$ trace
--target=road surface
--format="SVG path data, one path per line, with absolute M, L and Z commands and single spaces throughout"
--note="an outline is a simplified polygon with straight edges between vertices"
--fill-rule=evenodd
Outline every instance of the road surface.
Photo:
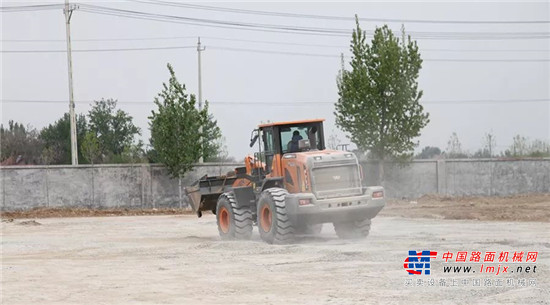
M 370 236 L 361 242 L 337 239 L 331 224 L 326 223 L 320 236 L 300 236 L 294 245 L 267 245 L 260 240 L 256 228 L 251 241 L 221 241 L 218 236 L 214 215 L 206 215 L 199 220 L 193 215 L 168 215 L 163 216 L 139 216 L 36 219 L 36 223 L 22 219 L 2 223 L 2 267 L 1 292 L 2 304 L 278 304 L 423 304 L 438 303 L 459 304 L 484 303 L 544 304 L 550 301 L 550 224 L 546 222 L 509 222 L 432 219 L 410 219 L 382 216 L 374 219 Z M 480 274 L 481 263 L 444 263 L 443 254 L 449 252 L 454 255 L 450 262 L 455 260 L 458 251 L 467 251 L 469 261 L 471 252 L 482 251 L 482 262 L 486 252 L 512 252 L 525 252 L 522 264 L 508 263 L 510 272 L 503 274 Z M 409 250 L 430 250 L 438 253 L 430 268 L 431 275 L 408 275 L 403 265 Z M 475 273 L 445 273 L 443 267 L 471 265 Z M 525 262 L 527 252 L 539 252 L 536 261 Z M 518 273 L 518 265 L 531 271 Z

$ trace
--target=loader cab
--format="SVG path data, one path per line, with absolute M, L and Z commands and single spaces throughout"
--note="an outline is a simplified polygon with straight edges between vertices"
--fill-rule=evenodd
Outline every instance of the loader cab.
M 282 165 L 281 160 L 284 155 L 290 153 L 299 153 L 304 151 L 317 150 L 324 150 L 325 146 L 323 128 L 323 123 L 324 119 L 309 120 L 288 122 L 271 123 L 260 125 L 258 130 L 261 137 L 261 143 L 258 145 L 260 158 L 265 162 L 265 174 L 272 177 L 282 177 Z

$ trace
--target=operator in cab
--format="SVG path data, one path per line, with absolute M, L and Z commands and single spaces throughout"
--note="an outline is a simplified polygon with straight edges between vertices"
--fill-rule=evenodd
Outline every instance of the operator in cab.
M 299 141 L 303 139 L 298 130 L 294 130 L 292 139 L 289 144 L 290 144 L 290 147 L 289 152 L 291 153 L 300 151 L 299 150 Z

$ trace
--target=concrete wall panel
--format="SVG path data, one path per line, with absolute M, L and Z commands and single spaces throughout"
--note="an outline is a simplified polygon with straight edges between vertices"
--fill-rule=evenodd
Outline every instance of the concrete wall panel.
M 37 207 L 70 207 L 113 208 L 117 207 L 140 208 L 164 208 L 189 207 L 189 200 L 185 195 L 184 188 L 190 185 L 204 175 L 213 176 L 225 174 L 241 164 L 201 164 L 182 179 L 181 200 L 178 180 L 170 177 L 166 169 L 159 165 L 142 164 L 130 165 L 120 165 L 74 166 L 19 166 L 1 167 L 0 184 L 1 210 L 19 210 Z M 386 196 L 393 198 L 415 198 L 427 194 L 438 194 L 457 196 L 479 195 L 488 196 L 502 196 L 529 193 L 550 193 L 550 159 L 512 160 L 480 160 L 441 160 L 415 161 L 405 165 L 390 163 L 385 165 L 385 178 Z M 378 185 L 378 163 L 363 162 L 362 165 L 365 176 L 364 185 Z

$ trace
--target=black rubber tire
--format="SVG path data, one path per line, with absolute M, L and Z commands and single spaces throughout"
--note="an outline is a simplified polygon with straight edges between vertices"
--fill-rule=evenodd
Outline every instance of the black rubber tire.
M 302 224 L 298 225 L 295 229 L 296 234 L 298 234 L 319 235 L 320 234 L 322 230 L 323 225 L 322 223 L 320 224 Z
M 253 229 L 252 222 L 253 224 L 252 213 L 248 207 L 238 207 L 233 192 L 228 192 L 221 195 L 218 199 L 216 210 L 216 216 L 219 233 L 221 238 L 225 240 L 240 239 L 250 239 L 252 234 Z M 227 212 L 228 227 L 225 231 L 220 224 L 220 218 L 224 216 L 225 213 L 219 213 L 224 208 Z
M 286 207 L 285 198 L 288 193 L 285 189 L 279 188 L 271 188 L 263 191 L 258 202 L 257 213 L 257 220 L 259 233 L 262 240 L 271 244 L 286 244 L 292 242 L 294 239 L 294 228 L 287 214 Z M 270 221 L 269 225 L 263 220 L 264 212 L 264 208 L 270 210 Z M 270 230 L 265 230 L 266 226 Z
M 359 221 L 343 222 L 333 223 L 335 231 L 338 237 L 344 239 L 361 239 L 367 237 L 369 233 L 371 224 L 371 219 L 366 219 Z

